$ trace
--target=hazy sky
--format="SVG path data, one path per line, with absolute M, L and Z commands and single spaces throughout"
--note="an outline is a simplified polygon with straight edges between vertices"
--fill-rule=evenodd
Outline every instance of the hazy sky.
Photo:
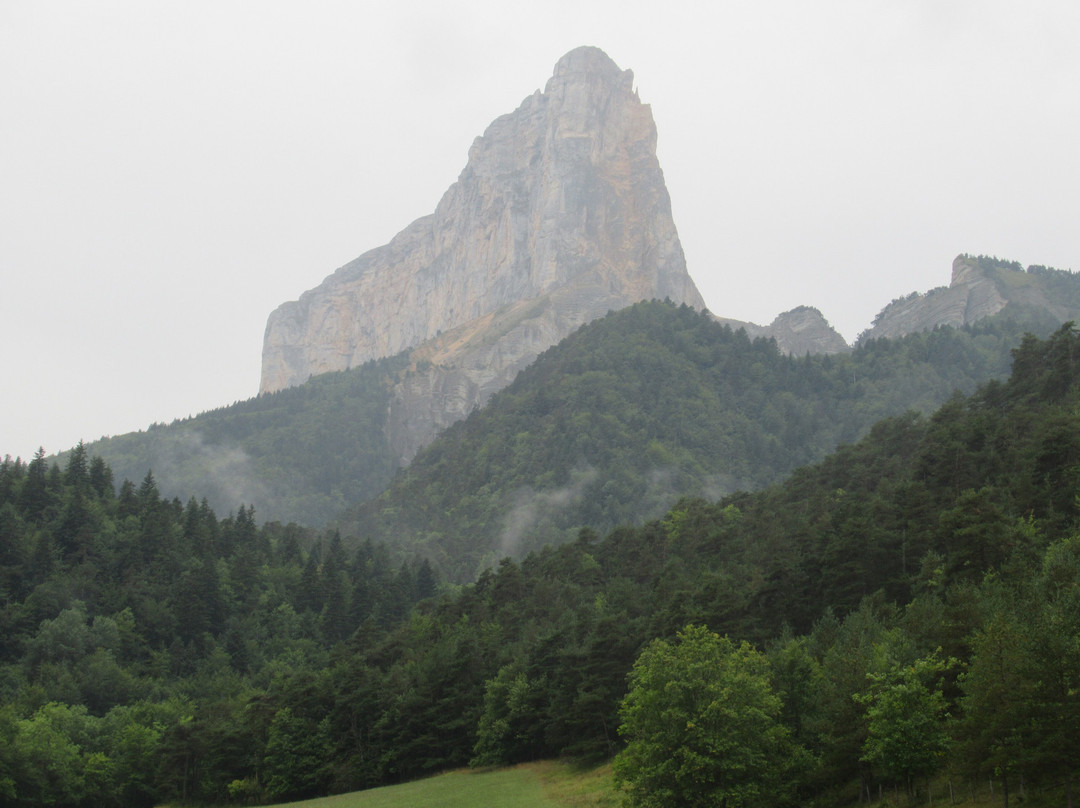
M 469 146 L 488 124 L 546 83 L 559 56 L 581 44 L 600 46 L 634 78 L 658 125 L 660 157 L 691 274 L 713 313 L 763 323 L 799 304 L 815 305 L 851 341 L 892 298 L 947 284 L 954 255 L 968 251 L 1080 271 L 1080 4 L 1075 1 L 901 0 L 702 2 L 361 2 L 0 0 L 0 304 L 2 308 L 0 456 L 61 451 L 80 440 L 133 431 L 255 396 L 267 314 L 432 209 L 466 163 Z

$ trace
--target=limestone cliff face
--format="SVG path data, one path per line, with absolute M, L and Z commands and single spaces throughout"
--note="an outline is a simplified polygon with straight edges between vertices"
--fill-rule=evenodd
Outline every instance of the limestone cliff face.
M 962 255 L 953 261 L 951 281 L 948 287 L 939 287 L 923 294 L 914 293 L 904 298 L 893 301 L 878 314 L 871 328 L 860 336 L 860 340 L 884 337 L 893 338 L 943 325 L 959 327 L 996 314 L 1010 304 L 1041 309 L 1062 323 L 1075 316 L 1075 309 L 1066 299 L 1054 294 L 1049 285 L 1038 272 L 1026 271 L 1018 264 Z M 1066 274 L 1057 269 L 1050 273 Z
M 353 260 L 295 301 L 283 304 L 270 315 L 264 338 L 261 391 L 268 392 L 305 382 L 310 376 L 354 366 L 432 341 L 418 355 L 417 370 L 400 384 L 391 416 L 405 458 L 442 428 L 480 404 L 537 355 L 589 320 L 643 299 L 666 298 L 701 309 L 704 303 L 687 271 L 655 149 L 656 130 L 649 107 L 638 100 L 631 71 L 623 71 L 599 49 L 576 48 L 559 61 L 544 91 L 528 97 L 515 112 L 496 119 L 471 147 L 467 165 L 432 214 L 413 222 L 390 242 Z

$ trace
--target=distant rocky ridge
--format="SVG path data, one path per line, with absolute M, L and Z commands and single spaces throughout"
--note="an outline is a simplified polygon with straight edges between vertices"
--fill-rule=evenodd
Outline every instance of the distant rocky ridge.
M 1029 267 L 1026 271 L 1019 263 L 963 254 L 954 259 L 950 284 L 893 301 L 878 314 L 871 328 L 862 334 L 859 339 L 894 338 L 940 326 L 962 327 L 1005 310 L 1009 306 L 1040 310 L 1059 323 L 1076 318 L 1080 310 L 1080 299 L 1072 273 L 1040 266 Z
M 1003 312 L 1025 310 L 1025 319 L 1036 313 L 1049 327 L 1080 318 L 1080 284 L 1074 272 L 1035 265 L 1025 268 L 1018 262 L 983 256 L 961 254 L 953 260 L 950 284 L 921 293 L 915 292 L 891 302 L 878 313 L 871 327 L 860 335 L 855 344 L 877 338 L 895 338 L 944 326 L 960 328 Z M 726 318 L 715 318 L 733 328 L 744 328 L 751 337 L 773 338 L 782 352 L 798 355 L 843 353 L 852 350 L 815 307 L 801 306 L 779 315 L 767 326 Z
M 736 329 L 743 328 L 751 338 L 774 338 L 781 352 L 794 355 L 847 353 L 851 349 L 841 335 L 831 326 L 818 309 L 808 306 L 799 306 L 776 317 L 770 325 L 764 326 L 728 318 L 716 317 L 718 321 Z

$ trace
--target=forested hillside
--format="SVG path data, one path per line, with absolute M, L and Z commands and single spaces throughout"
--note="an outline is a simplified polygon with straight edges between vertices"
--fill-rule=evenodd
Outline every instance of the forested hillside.
M 1077 494 L 1080 471 L 1080 334 L 1068 326 L 1045 341 L 1027 337 L 1015 351 L 1012 376 L 951 400 L 930 418 L 910 414 L 882 421 L 864 438 L 776 486 L 715 501 L 684 499 L 660 519 L 599 534 L 583 529 L 572 542 L 504 561 L 466 586 L 439 585 L 424 562 L 390 565 L 386 548 L 366 542 L 347 554 L 347 538 L 271 523 L 260 528 L 246 506 L 221 520 L 204 503 L 162 499 L 151 476 L 114 488 L 110 467 L 77 446 L 62 469 L 39 458 L 0 464 L 0 798 L 12 805 L 151 805 L 165 801 L 271 801 L 392 782 L 472 762 L 477 765 L 560 755 L 617 757 L 618 777 L 639 796 L 641 787 L 728 789 L 730 805 L 852 805 L 885 789 L 924 793 L 933 781 L 955 789 L 956 800 L 987 789 L 1060 804 L 1080 754 L 1080 547 Z M 699 730 L 679 733 L 663 760 L 694 760 L 709 780 L 650 770 L 653 749 L 642 749 L 638 705 L 651 696 L 658 664 L 677 692 L 716 670 L 756 696 L 761 758 L 740 772 L 729 772 L 715 742 L 737 728 L 706 714 Z M 699 719 L 692 699 L 670 714 L 686 728 Z
M 397 469 L 397 460 L 388 446 L 384 428 L 392 384 L 408 369 L 406 356 L 367 363 L 358 369 L 315 377 L 303 385 L 260 396 L 167 425 L 158 423 L 144 432 L 130 433 L 87 444 L 91 452 L 104 458 L 118 477 L 138 480 L 151 470 L 168 496 L 205 498 L 214 509 L 227 512 L 240 502 L 257 503 L 261 519 L 290 522 L 320 527 L 348 506 L 380 494 Z
M 384 492 L 399 467 L 387 437 L 387 416 L 394 386 L 416 369 L 407 354 L 312 378 L 305 384 L 171 423 L 87 444 L 122 478 L 140 479 L 151 469 L 166 496 L 205 498 L 222 513 L 242 502 L 254 503 L 261 519 L 325 527 L 353 508 L 341 524 L 437 556 L 446 548 L 448 573 L 463 580 L 507 551 L 517 553 L 572 536 L 581 524 L 600 530 L 657 516 L 681 494 L 717 495 L 770 483 L 861 435 L 879 418 L 914 409 L 928 414 L 957 389 L 968 394 L 980 383 L 1008 372 L 1008 352 L 1026 331 L 1045 337 L 1062 323 L 1047 308 L 1011 303 L 999 314 L 966 329 L 939 329 L 894 340 L 862 340 L 850 356 L 785 357 L 767 340 L 752 341 L 686 309 L 652 301 L 589 324 L 538 359 L 528 376 L 423 455 L 382 502 L 356 509 Z M 1070 307 L 1080 288 L 1074 274 L 1036 268 L 1012 274 Z M 421 515 L 412 507 L 420 490 L 432 507 Z
M 740 490 L 758 490 L 863 435 L 877 419 L 911 410 L 929 413 L 956 391 L 971 392 L 981 382 L 1008 374 L 1009 352 L 1029 327 L 1047 334 L 1056 326 L 1030 311 L 1015 310 L 964 329 L 941 328 L 895 340 L 868 340 L 847 356 L 790 356 L 781 354 L 772 340 L 754 340 L 686 307 L 651 301 L 639 304 L 592 323 L 545 353 L 484 408 L 452 427 L 418 455 L 378 499 L 353 508 L 337 523 L 345 533 L 380 538 L 430 559 L 449 579 L 466 582 L 504 556 L 520 557 L 547 544 L 571 540 L 583 525 L 601 532 L 658 517 L 681 496 L 719 497 Z

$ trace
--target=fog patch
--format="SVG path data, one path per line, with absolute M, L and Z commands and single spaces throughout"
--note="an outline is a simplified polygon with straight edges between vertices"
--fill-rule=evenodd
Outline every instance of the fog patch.
M 740 490 L 749 490 L 745 484 L 740 484 L 739 480 L 735 475 L 728 473 L 717 473 L 705 477 L 702 482 L 702 497 L 710 501 L 717 501 Z
M 530 486 L 521 487 L 513 494 L 514 504 L 504 519 L 504 525 L 499 537 L 499 557 L 518 557 L 523 547 L 525 538 L 538 526 L 546 522 L 553 522 L 559 511 L 580 498 L 586 489 L 597 477 L 597 471 L 590 467 L 572 473 L 569 485 L 553 490 L 536 491 Z
M 639 524 L 653 518 L 660 518 L 680 497 L 691 493 L 681 484 L 682 470 L 677 465 L 653 466 L 646 470 L 643 475 L 645 490 L 640 500 L 632 504 L 636 511 L 633 522 Z
M 650 489 L 665 491 L 673 491 L 675 486 L 680 469 L 676 466 L 664 466 L 649 469 L 646 474 L 647 483 Z
M 643 474 L 646 485 L 646 494 L 638 505 L 639 521 L 662 517 L 680 499 L 686 497 L 700 497 L 711 502 L 716 502 L 740 490 L 749 490 L 746 483 L 733 474 L 722 472 L 705 475 L 697 479 L 686 474 L 680 467 L 673 465 L 652 467 Z
M 198 432 L 190 431 L 178 435 L 174 441 L 157 445 L 153 453 L 152 470 L 160 488 L 172 495 L 201 498 L 205 497 L 215 511 L 234 511 L 241 505 L 255 505 L 257 514 L 260 503 L 269 503 L 271 499 L 270 489 L 258 476 L 253 462 L 247 453 L 237 445 L 220 445 L 207 443 Z

